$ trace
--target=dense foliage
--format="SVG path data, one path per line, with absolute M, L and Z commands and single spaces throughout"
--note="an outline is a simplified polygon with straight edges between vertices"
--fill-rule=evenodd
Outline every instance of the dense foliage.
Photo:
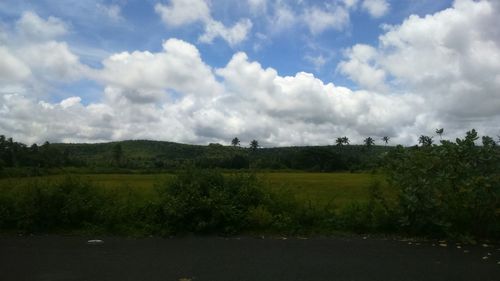
M 291 193 L 283 191 L 272 191 L 268 188 L 264 188 L 262 183 L 254 174 L 244 173 L 225 175 L 215 170 L 188 169 L 177 175 L 174 179 L 158 184 L 155 189 L 145 193 L 142 189 L 124 186 L 113 188 L 97 186 L 82 178 L 70 176 L 61 181 L 53 181 L 43 178 L 18 184 L 13 180 L 10 185 L 3 186 L 0 195 L 0 230 L 5 231 L 16 231 L 36 233 L 77 231 L 140 235 L 166 235 L 188 233 L 208 234 L 260 233 L 276 233 L 293 234 L 320 233 L 325 234 L 338 231 L 372 232 L 377 231 L 390 231 L 394 229 L 392 214 L 377 185 L 372 186 L 370 198 L 367 202 L 351 204 L 339 209 L 335 205 L 314 206 L 309 202 L 300 201 Z
M 471 130 L 464 138 L 453 141 L 442 140 L 439 145 L 433 143 L 430 137 L 420 136 L 421 146 L 405 148 L 401 146 L 390 149 L 372 145 L 372 139 L 366 138 L 366 146 L 345 145 L 318 147 L 261 148 L 247 149 L 239 147 L 237 141 L 230 147 L 214 144 L 207 146 L 193 146 L 161 142 L 133 141 L 103 144 L 79 145 L 47 144 L 29 147 L 9 139 L 0 138 L 0 167 L 30 167 L 24 170 L 37 171 L 42 168 L 78 164 L 87 167 L 105 167 L 126 168 L 149 167 L 152 160 L 155 167 L 170 168 L 191 167 L 177 172 L 175 179 L 162 183 L 149 193 L 132 187 L 106 188 L 71 175 L 63 181 L 52 182 L 43 178 L 35 179 L 27 184 L 19 184 L 14 179 L 0 191 L 0 229 L 29 232 L 86 231 L 125 234 L 221 233 L 228 234 L 245 232 L 298 233 L 329 233 L 338 231 L 369 232 L 394 232 L 421 235 L 463 237 L 500 237 L 500 151 L 491 137 L 484 136 L 480 146 L 476 130 Z M 358 201 L 340 207 L 333 205 L 320 206 L 297 200 L 293 193 L 264 187 L 261 181 L 248 171 L 222 174 L 217 168 L 297 169 L 304 170 L 329 171 L 349 169 L 372 169 L 383 165 L 390 184 L 398 190 L 398 199 L 385 199 L 378 183 L 372 184 L 368 201 Z
M 17 168 L 31 168 L 19 170 L 11 169 L 3 172 L 4 176 L 12 175 L 19 176 L 44 174 L 48 168 L 60 168 L 75 167 L 97 171 L 111 172 L 111 168 L 116 170 L 123 169 L 145 170 L 150 172 L 182 169 L 187 165 L 203 168 L 246 169 L 252 168 L 259 169 L 285 169 L 309 171 L 338 171 L 369 170 L 380 166 L 379 156 L 392 148 L 374 145 L 372 140 L 368 146 L 355 145 L 300 147 L 260 148 L 257 141 L 253 142 L 253 146 L 246 148 L 240 147 L 237 139 L 232 141 L 236 142 L 231 146 L 225 146 L 218 144 L 211 144 L 207 146 L 182 144 L 158 141 L 128 141 L 92 144 L 51 144 L 47 142 L 41 146 L 34 144 L 29 147 L 0 135 L 0 171 L 2 167 Z
M 67 151 L 56 149 L 47 142 L 40 146 L 34 144 L 28 147 L 28 146 L 22 143 L 16 142 L 11 138 L 7 138 L 0 134 L 0 170 L 5 167 L 23 167 L 46 168 L 67 165 L 71 165 Z
M 400 188 L 400 195 L 399 210 L 401 214 L 401 225 L 410 232 L 421 234 L 444 235 L 464 235 L 500 237 L 500 152 L 488 138 L 483 138 L 483 145 L 479 146 L 474 143 L 478 140 L 477 132 L 473 129 L 462 139 L 458 139 L 454 142 L 448 141 L 441 141 L 441 145 L 432 145 L 423 142 L 422 147 L 406 148 L 399 146 L 387 156 L 387 172 L 392 183 Z

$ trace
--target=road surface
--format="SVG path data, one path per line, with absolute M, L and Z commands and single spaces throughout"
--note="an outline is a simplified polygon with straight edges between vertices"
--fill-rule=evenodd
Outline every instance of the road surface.
M 154 238 L 134 239 L 130 238 L 102 237 L 29 236 L 25 237 L 0 236 L 0 281 L 73 281 L 125 281 L 129 280 L 174 281 L 225 281 L 262 281 L 273 280 L 350 281 L 367 280 L 371 281 L 462 280 L 500 281 L 500 245 L 459 246 L 449 243 L 440 246 L 438 242 L 415 242 L 357 237 L 353 238 L 268 238 L 236 237 L 230 238 L 214 237 Z M 88 245 L 88 239 L 102 239 L 105 243 L 98 245 Z

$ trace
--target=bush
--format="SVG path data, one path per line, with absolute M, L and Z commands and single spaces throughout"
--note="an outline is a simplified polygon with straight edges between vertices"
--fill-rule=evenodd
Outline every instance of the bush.
M 211 233 L 215 232 L 228 233 L 233 233 L 249 228 L 247 219 L 251 210 L 255 210 L 263 201 L 263 193 L 255 176 L 251 174 L 237 174 L 225 177 L 220 172 L 213 170 L 199 170 L 189 169 L 179 175 L 172 181 L 157 188 L 159 195 L 159 219 L 162 231 L 168 233 L 190 232 L 199 233 Z
M 13 186 L 4 189 L 0 198 L 0 224 L 2 228 L 13 229 L 30 232 L 42 232 L 51 231 L 59 229 L 79 229 L 85 226 L 96 222 L 98 218 L 98 209 L 103 203 L 99 190 L 89 183 L 74 177 L 68 177 L 58 183 L 50 183 L 45 181 L 35 180 L 24 186 Z
M 500 152 L 494 145 L 487 143 L 482 146 L 476 146 L 474 142 L 478 139 L 476 130 L 469 131 L 464 139 L 458 139 L 454 142 L 448 141 L 442 141 L 440 146 L 429 146 L 407 149 L 399 147 L 388 154 L 387 161 L 387 170 L 391 184 L 400 188 L 400 224 L 410 233 L 439 236 L 470 235 L 484 237 L 500 237 Z

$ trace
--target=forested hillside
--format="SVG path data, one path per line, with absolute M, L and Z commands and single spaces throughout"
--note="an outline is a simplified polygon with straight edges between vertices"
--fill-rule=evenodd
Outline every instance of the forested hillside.
M 377 167 L 379 163 L 380 155 L 392 148 L 381 146 L 342 145 L 291 147 L 261 148 L 245 148 L 238 145 L 224 146 L 219 144 L 199 145 L 192 145 L 161 141 L 139 140 L 90 144 L 78 144 L 46 143 L 40 146 L 34 144 L 30 146 L 23 144 L 2 136 L 0 140 L 0 167 L 31 167 L 42 168 L 75 167 L 102 168 L 151 169 L 165 170 L 181 168 L 188 165 L 204 168 L 246 169 L 250 168 L 263 169 L 286 169 L 316 171 L 365 170 Z

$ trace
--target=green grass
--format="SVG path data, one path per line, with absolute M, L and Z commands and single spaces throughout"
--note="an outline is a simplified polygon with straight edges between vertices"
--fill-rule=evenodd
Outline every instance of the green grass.
M 380 183 L 385 196 L 390 199 L 395 198 L 396 192 L 388 187 L 382 175 L 363 173 L 330 173 L 281 172 L 277 173 L 260 173 L 259 176 L 263 181 L 265 186 L 274 191 L 280 191 L 293 194 L 300 201 L 308 203 L 317 206 L 323 206 L 332 202 L 335 206 L 343 207 L 352 202 L 363 202 L 368 200 L 369 192 L 369 186 L 376 182 Z M 89 180 L 99 186 L 112 189 L 116 189 L 125 188 L 139 191 L 145 195 L 152 191 L 155 185 L 173 177 L 173 174 L 87 174 L 78 176 Z M 31 181 L 36 180 L 59 181 L 65 177 L 61 175 L 27 178 L 5 179 L 0 179 L 0 187 L 10 185 L 22 184 Z
M 369 196 L 369 186 L 378 181 L 381 184 L 382 190 L 385 196 L 390 199 L 395 198 L 395 191 L 389 188 L 385 181 L 384 177 L 380 175 L 365 173 L 269 173 L 263 175 L 263 179 L 268 187 L 274 190 L 279 190 L 292 193 L 301 201 L 306 202 L 310 202 L 314 205 L 320 206 L 332 203 L 336 206 L 341 207 L 345 206 L 354 201 L 361 202 L 367 201 Z

